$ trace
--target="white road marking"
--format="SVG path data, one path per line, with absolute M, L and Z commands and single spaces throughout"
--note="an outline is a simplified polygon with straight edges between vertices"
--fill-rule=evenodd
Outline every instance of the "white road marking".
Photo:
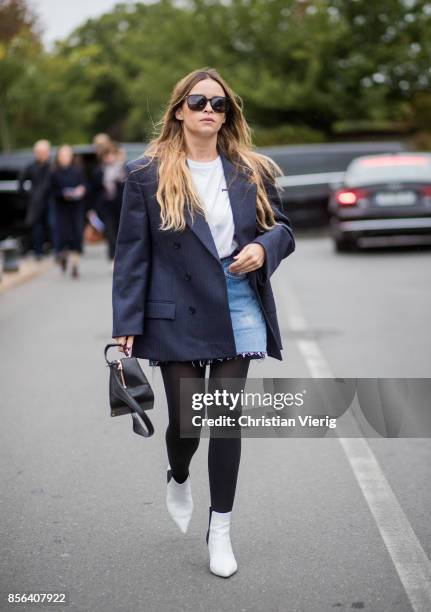
M 363 437 L 350 410 L 339 421 L 337 428 L 337 438 L 343 449 L 377 526 L 408 597 L 414 612 L 431 612 L 431 563 L 422 547 L 367 441 Z M 291 284 L 286 285 L 285 282 L 279 284 L 280 289 L 278 294 L 284 303 L 283 312 L 287 313 L 288 327 L 294 332 L 308 333 L 310 337 L 306 339 L 297 338 L 297 344 L 313 378 L 335 377 L 316 340 L 312 338 L 306 320 Z M 341 437 L 344 431 L 345 435 L 354 433 L 355 437 Z
M 298 339 L 297 342 L 299 349 L 305 360 L 313 378 L 335 378 L 330 370 L 321 350 L 319 346 L 315 340 L 307 339 L 309 340 L 302 339 Z
M 329 367 L 317 342 L 311 338 L 298 338 L 296 341 L 301 352 L 311 372 L 311 375 L 316 378 L 335 378 Z M 287 312 L 288 325 L 291 330 L 297 333 L 307 333 L 307 322 L 302 312 L 298 301 L 295 295 L 290 288 L 287 292 L 288 296 L 283 293 L 281 295 L 282 301 L 286 301 L 282 298 L 289 298 L 283 306 L 283 312 Z

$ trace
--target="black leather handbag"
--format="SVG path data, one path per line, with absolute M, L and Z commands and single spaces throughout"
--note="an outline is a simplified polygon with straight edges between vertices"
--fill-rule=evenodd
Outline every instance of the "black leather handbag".
M 149 418 L 144 411 L 154 408 L 154 393 L 136 357 L 125 357 L 119 360 L 109 361 L 107 355 L 109 348 L 114 347 L 118 348 L 119 344 L 106 344 L 104 351 L 105 360 L 110 369 L 109 386 L 109 399 L 112 417 L 128 414 L 132 415 L 133 432 L 144 437 L 150 437 L 154 432 L 154 428 Z

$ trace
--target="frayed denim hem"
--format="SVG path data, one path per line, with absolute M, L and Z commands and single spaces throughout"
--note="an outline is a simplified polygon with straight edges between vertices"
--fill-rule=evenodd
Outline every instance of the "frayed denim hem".
M 195 367 L 209 365 L 214 362 L 220 362 L 230 360 L 235 358 L 239 356 L 244 357 L 248 357 L 251 359 L 256 359 L 262 362 L 267 356 L 266 351 L 251 351 L 249 352 L 243 352 L 231 357 L 201 359 L 199 360 L 185 361 L 191 363 Z M 173 361 L 165 361 L 149 359 L 149 365 L 154 367 L 158 366 L 162 364 L 167 364 Z

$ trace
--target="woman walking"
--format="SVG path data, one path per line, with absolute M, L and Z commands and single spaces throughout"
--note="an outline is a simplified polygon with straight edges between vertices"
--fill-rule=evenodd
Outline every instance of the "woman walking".
M 113 337 L 125 354 L 148 359 L 150 366 L 160 366 L 168 405 L 169 422 L 166 434 L 168 460 L 166 501 L 169 514 L 183 532 L 187 531 L 193 508 L 189 466 L 199 444 L 199 427 L 193 424 L 192 393 L 204 391 L 206 367 L 209 366 L 208 393 L 222 389 L 237 393 L 245 384 L 251 359 L 264 359 L 267 355 L 281 360 L 281 341 L 270 277 L 282 260 L 295 250 L 295 243 L 289 219 L 279 210 L 281 204 L 274 177 L 282 172 L 272 160 L 252 150 L 250 131 L 235 93 L 214 68 L 192 71 L 176 84 L 163 117 L 160 135 L 151 141 L 142 158 L 128 164 L 113 272 Z M 206 539 L 212 573 L 224 577 L 231 576 L 238 568 L 231 544 L 230 527 L 241 452 L 241 431 L 237 421 L 241 407 L 229 411 L 235 422 L 233 432 L 211 427 L 208 454 L 208 469 L 211 504 Z
M 93 183 L 97 201 L 95 207 L 105 225 L 105 234 L 108 244 L 107 257 L 112 262 L 114 258 L 117 237 L 122 203 L 122 196 L 125 174 L 124 163 L 116 146 L 113 144 L 101 153 L 101 162 L 96 168 L 93 174 Z
M 67 269 L 68 258 L 70 254 L 71 266 L 71 275 L 74 279 L 79 277 L 79 266 L 85 221 L 85 204 L 86 184 L 83 172 L 74 162 L 74 151 L 69 145 L 61 145 L 57 152 L 54 169 L 51 178 L 51 185 L 52 195 L 55 200 L 55 207 L 59 240 L 59 255 L 58 259 L 64 273 Z

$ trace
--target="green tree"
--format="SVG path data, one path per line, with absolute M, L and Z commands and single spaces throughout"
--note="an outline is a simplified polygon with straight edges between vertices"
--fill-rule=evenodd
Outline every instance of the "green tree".
M 88 140 L 95 132 L 106 131 L 119 140 L 147 140 L 153 136 L 175 82 L 191 70 L 205 66 L 215 66 L 229 82 L 242 100 L 246 117 L 252 128 L 256 144 L 298 142 L 326 140 L 351 127 L 399 126 L 410 132 L 428 129 L 431 104 L 430 93 L 431 7 L 427 0 L 266 0 L 161 0 L 151 3 L 119 3 L 110 13 L 86 21 L 49 53 L 42 51 L 33 21 L 18 29 L 8 26 L 13 35 L 2 35 L 8 42 L 1 47 L 6 63 L 4 94 L 0 95 L 0 106 L 6 113 L 14 143 L 28 143 L 37 134 L 46 135 L 54 140 Z M 25 6 L 24 0 L 9 0 L 4 4 Z
M 31 145 L 36 139 L 43 137 L 48 138 L 57 143 L 64 141 L 76 142 L 87 139 L 98 105 L 91 97 L 92 92 L 81 81 L 81 75 L 86 69 L 87 60 L 91 50 L 71 53 L 65 58 L 45 52 L 40 37 L 40 27 L 34 14 L 28 7 L 24 0 L 0 0 L 0 135 L 2 149 L 7 151 L 14 147 Z
M 13 105 L 13 89 L 25 73 L 25 63 L 30 60 L 34 54 L 40 53 L 41 47 L 40 38 L 37 28 L 36 18 L 24 0 L 0 0 L 0 133 L 1 145 L 4 150 L 9 150 L 14 145 L 11 124 L 11 117 Z

